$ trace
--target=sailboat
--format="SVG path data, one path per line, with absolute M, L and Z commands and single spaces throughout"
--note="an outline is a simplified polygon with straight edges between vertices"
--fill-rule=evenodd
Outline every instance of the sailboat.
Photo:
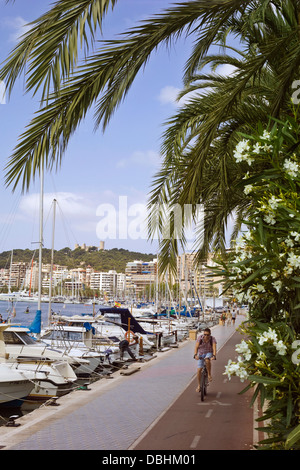
M 41 311 L 42 269 L 43 222 L 43 170 L 41 170 L 40 207 L 39 260 L 38 304 L 38 306 L 34 320 L 27 331 L 37 336 L 37 346 L 33 348 L 34 340 L 23 343 L 21 339 L 22 332 L 24 337 L 25 331 L 18 325 L 7 324 L 0 325 L 0 352 L 0 361 L 8 366 L 13 370 L 20 372 L 26 377 L 34 381 L 34 385 L 30 394 L 30 398 L 41 400 L 55 396 L 59 396 L 68 392 L 72 389 L 74 382 L 78 379 L 70 364 L 73 360 L 65 358 L 62 354 L 48 350 L 46 345 L 39 342 L 41 330 Z M 19 329 L 17 333 L 18 340 L 15 344 L 13 340 L 14 327 Z M 8 332 L 11 336 L 4 339 L 5 330 L 9 328 Z

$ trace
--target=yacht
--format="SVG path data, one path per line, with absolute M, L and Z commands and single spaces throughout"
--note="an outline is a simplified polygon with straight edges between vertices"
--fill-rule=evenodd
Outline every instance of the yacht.
M 30 337 L 25 328 L 0 324 L 0 365 L 4 364 L 13 371 L 20 373 L 26 378 L 32 381 L 33 386 L 29 395 L 31 400 L 39 400 L 43 401 L 49 397 L 60 396 L 71 391 L 77 378 L 75 373 L 69 362 L 65 360 L 65 356 L 58 352 L 50 350 L 44 345 L 35 345 L 34 340 Z M 25 341 L 21 341 L 22 336 Z
M 78 362 L 78 365 L 73 369 L 78 377 L 89 376 L 99 367 L 104 363 L 107 356 L 105 352 L 93 347 L 92 340 L 90 339 L 91 333 L 83 325 L 75 326 L 70 325 L 69 322 L 58 321 L 51 324 L 41 333 L 41 340 L 50 347 L 56 349 L 54 350 L 66 351 L 68 355 Z M 87 363 L 82 361 L 89 361 Z
M 20 371 L 11 369 L 8 365 L 0 363 L 0 405 L 11 406 L 21 406 L 25 398 L 30 394 L 33 389 L 35 385 L 34 381 L 30 379 Z

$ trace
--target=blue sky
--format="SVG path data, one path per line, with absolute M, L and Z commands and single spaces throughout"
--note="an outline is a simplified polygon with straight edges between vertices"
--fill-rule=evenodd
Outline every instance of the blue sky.
M 181 88 L 182 71 L 188 47 L 185 42 L 181 40 L 171 52 L 163 48 L 153 56 L 145 70 L 138 77 L 125 101 L 117 111 L 105 133 L 100 128 L 95 134 L 92 112 L 71 139 L 59 171 L 45 174 L 44 225 L 44 245 L 50 248 L 52 217 L 50 207 L 54 197 L 58 200 L 55 239 L 55 248 L 59 249 L 69 245 L 72 249 L 75 243 L 98 246 L 105 234 L 103 204 L 109 204 L 115 208 L 117 217 L 121 197 L 134 212 L 135 204 L 145 205 L 153 176 L 159 167 L 160 138 L 163 131 L 163 122 L 176 111 L 175 97 L 176 90 Z M 22 248 L 35 248 L 38 237 L 38 204 L 39 182 L 32 184 L 29 192 L 22 195 L 18 189 L 13 195 L 10 188 L 4 188 L 4 169 L 21 133 L 30 121 L 37 106 L 36 100 L 29 94 L 24 95 L 24 76 L 18 82 L 9 100 L 2 100 L 0 107 L 1 131 L 1 154 L 2 176 L 0 187 L 0 218 L 1 222 L 0 251 Z M 24 31 L 25 25 L 47 10 L 51 2 L 44 0 L 18 0 L 8 4 L 1 0 L 0 38 L 1 44 L 0 55 L 2 63 L 17 42 L 18 35 Z M 139 21 L 170 6 L 171 2 L 166 0 L 120 0 L 113 12 L 106 19 L 104 25 L 104 37 L 110 39 L 134 25 Z M 148 242 L 143 234 L 138 240 L 127 237 L 111 239 L 109 232 L 104 244 L 107 249 L 116 247 L 155 253 L 157 244 Z M 129 225 L 134 218 L 127 217 Z M 101 226 L 104 231 L 102 237 Z
M 144 71 L 140 73 L 126 98 L 117 111 L 104 134 L 100 128 L 95 133 L 92 111 L 71 139 L 59 170 L 45 175 L 44 196 L 44 246 L 50 249 L 52 225 L 51 205 L 54 197 L 58 200 L 55 237 L 55 248 L 60 249 L 66 246 L 74 247 L 75 243 L 99 246 L 100 240 L 105 240 L 105 248 L 122 248 L 155 254 L 157 245 L 146 240 L 145 234 L 139 235 L 139 230 L 134 230 L 141 215 L 141 208 L 147 204 L 147 196 L 154 175 L 160 164 L 160 141 L 164 128 L 164 122 L 176 112 L 175 94 L 181 89 L 184 64 L 191 47 L 191 41 L 180 40 L 168 51 L 163 46 L 152 57 Z M 2 179 L 0 183 L 0 219 L 1 223 L 0 240 L 0 252 L 18 248 L 37 248 L 38 235 L 39 181 L 34 182 L 27 194 L 21 194 L 19 189 L 14 193 L 4 185 L 4 169 L 20 135 L 38 108 L 36 99 L 24 92 L 24 76 L 17 83 L 10 99 L 2 99 L 0 106 Z M 51 2 L 47 0 L 17 0 L 6 5 L 5 0 L 0 0 L 1 11 L 0 26 L 0 61 L 4 61 L 17 42 L 17 38 L 25 29 L 25 25 L 47 11 Z M 169 7 L 173 3 L 167 0 L 120 0 L 104 22 L 104 38 L 109 39 L 135 25 L 142 20 Z M 105 207 L 116 210 L 111 214 L 116 227 L 116 233 L 106 226 Z M 125 208 L 127 226 L 119 228 L 119 204 Z

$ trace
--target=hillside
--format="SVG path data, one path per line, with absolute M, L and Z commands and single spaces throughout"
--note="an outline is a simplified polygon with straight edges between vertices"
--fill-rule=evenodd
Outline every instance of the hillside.
M 137 252 L 133 252 L 123 249 L 119 249 L 115 248 L 110 250 L 104 250 L 98 251 L 97 247 L 91 247 L 88 252 L 80 248 L 72 250 L 68 247 L 66 247 L 60 250 L 54 250 L 54 264 L 66 266 L 70 269 L 89 265 L 98 271 L 107 271 L 113 269 L 119 272 L 125 272 L 126 263 L 135 260 L 151 261 L 157 256 L 153 254 L 146 254 Z M 13 252 L 13 262 L 24 262 L 30 264 L 34 254 L 34 260 L 38 261 L 38 250 L 33 251 L 28 249 L 15 249 Z M 10 250 L 0 253 L 0 268 L 9 268 L 10 264 L 11 254 Z M 47 264 L 51 262 L 51 250 L 45 248 L 43 251 L 43 263 Z

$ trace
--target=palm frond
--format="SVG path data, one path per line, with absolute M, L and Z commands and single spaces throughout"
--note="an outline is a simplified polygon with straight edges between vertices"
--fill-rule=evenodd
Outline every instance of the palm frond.
M 113 9 L 118 0 L 58 0 L 51 9 L 35 21 L 29 24 L 30 30 L 20 38 L 20 42 L 10 54 L 0 72 L 0 79 L 6 83 L 6 89 L 9 96 L 18 77 L 27 67 L 26 92 L 33 89 L 35 93 L 42 88 L 42 100 L 47 99 L 50 92 L 59 90 L 62 82 L 72 73 L 78 61 L 79 51 L 84 45 L 87 51 L 94 39 L 97 29 L 101 30 L 102 22 L 110 6 Z

